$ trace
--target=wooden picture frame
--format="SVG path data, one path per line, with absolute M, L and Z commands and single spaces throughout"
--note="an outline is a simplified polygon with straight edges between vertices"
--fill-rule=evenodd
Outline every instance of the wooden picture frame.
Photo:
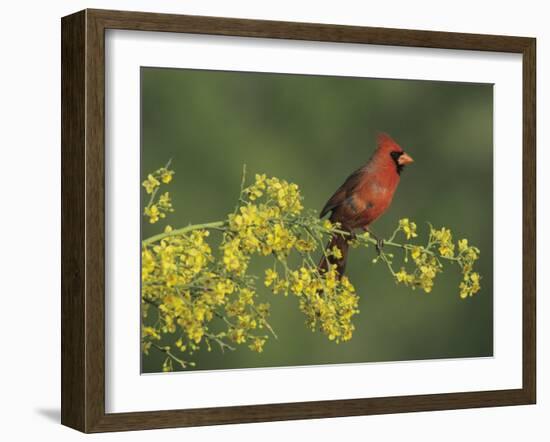
M 536 161 L 535 142 L 536 88 L 535 67 L 536 43 L 534 38 L 315 24 L 99 10 L 86 10 L 62 18 L 62 342 L 62 424 L 86 432 L 99 432 L 300 419 L 527 404 L 536 403 L 536 309 L 535 305 L 536 263 Z M 355 399 L 162 411 L 154 411 L 110 414 L 105 412 L 105 190 L 105 29 L 153 31 L 397 46 L 520 53 L 523 58 L 523 384 L 520 389 Z

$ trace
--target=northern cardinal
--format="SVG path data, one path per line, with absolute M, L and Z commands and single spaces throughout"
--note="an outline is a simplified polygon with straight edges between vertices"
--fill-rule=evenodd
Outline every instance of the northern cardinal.
M 327 252 L 331 252 L 335 245 L 340 251 L 341 257 L 334 256 L 329 253 L 327 258 L 324 254 L 319 264 L 319 269 L 322 273 L 327 270 L 329 264 L 336 264 L 336 269 L 340 277 L 344 274 L 348 252 L 348 243 L 355 228 L 368 231 L 369 226 L 387 210 L 391 203 L 400 179 L 400 175 L 405 165 L 414 161 L 389 135 L 383 133 L 378 135 L 377 142 L 377 149 L 366 164 L 351 174 L 326 203 L 320 214 L 321 218 L 331 211 L 330 221 L 334 223 L 340 223 L 340 229 L 350 234 L 348 235 L 333 235 L 327 247 Z

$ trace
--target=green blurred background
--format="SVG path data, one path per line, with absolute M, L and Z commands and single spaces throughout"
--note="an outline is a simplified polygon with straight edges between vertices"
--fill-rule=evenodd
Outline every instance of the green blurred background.
M 335 344 L 320 333 L 307 330 L 295 296 L 275 296 L 262 286 L 260 296 L 272 305 L 271 322 L 280 339 L 269 339 L 260 355 L 241 345 L 236 352 L 200 351 L 192 356 L 198 370 L 319 364 L 491 356 L 493 352 L 493 184 L 492 85 L 464 83 L 172 69 L 142 68 L 142 164 L 142 179 L 171 159 L 176 174 L 170 188 L 176 213 L 154 225 L 142 222 L 143 238 L 159 233 L 167 223 L 175 227 L 223 219 L 235 206 L 244 162 L 250 174 L 264 173 L 298 183 L 305 198 L 305 207 L 319 210 L 350 173 L 366 162 L 374 149 L 376 133 L 387 131 L 416 161 L 405 170 L 390 210 L 372 226 L 378 237 L 389 237 L 400 218 L 407 217 L 418 222 L 420 236 L 426 238 L 426 222 L 451 228 L 456 237 L 466 237 L 482 250 L 478 268 L 482 276 L 482 290 L 475 296 L 463 301 L 458 296 L 459 268 L 450 267 L 436 279 L 435 288 L 430 294 L 396 285 L 382 263 L 372 265 L 375 250 L 351 249 L 347 272 L 360 297 L 360 314 L 355 316 L 356 329 L 350 342 Z M 142 372 L 160 372 L 164 356 L 153 350 L 142 360 Z M 263 274 L 263 267 L 257 267 L 258 274 Z

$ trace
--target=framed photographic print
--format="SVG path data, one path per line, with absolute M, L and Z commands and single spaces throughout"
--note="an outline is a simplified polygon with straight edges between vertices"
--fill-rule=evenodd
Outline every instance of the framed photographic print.
M 535 40 L 531 38 L 96 10 L 85 10 L 62 19 L 62 424 L 87 432 L 96 432 L 528 404 L 535 403 L 535 163 Z

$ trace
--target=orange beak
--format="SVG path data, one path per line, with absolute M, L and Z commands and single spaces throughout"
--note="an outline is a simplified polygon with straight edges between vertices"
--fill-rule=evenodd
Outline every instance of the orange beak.
M 398 159 L 398 164 L 401 165 L 406 165 L 414 162 L 414 160 L 406 153 L 401 154 Z

